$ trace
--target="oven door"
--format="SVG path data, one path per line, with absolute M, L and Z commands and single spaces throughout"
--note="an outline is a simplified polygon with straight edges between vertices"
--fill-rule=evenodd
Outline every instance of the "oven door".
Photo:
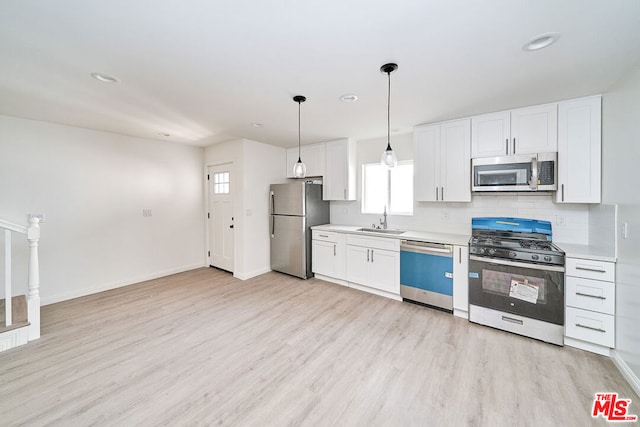
M 564 325 L 564 267 L 534 264 L 484 257 L 480 257 L 471 255 L 469 266 L 469 304 L 535 319 L 559 325 Z

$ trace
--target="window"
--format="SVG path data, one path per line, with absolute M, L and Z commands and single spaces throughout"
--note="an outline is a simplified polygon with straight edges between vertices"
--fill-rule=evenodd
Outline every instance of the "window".
M 378 163 L 374 164 L 364 164 L 362 168 L 362 213 L 378 214 L 382 214 L 386 205 L 388 214 L 396 214 L 413 215 L 413 164 L 410 160 L 397 163 L 399 164 L 394 168 L 390 169 L 385 166 Z
M 214 173 L 213 178 L 214 183 L 213 188 L 213 194 L 229 194 L 230 190 L 230 172 L 221 172 L 219 173 Z

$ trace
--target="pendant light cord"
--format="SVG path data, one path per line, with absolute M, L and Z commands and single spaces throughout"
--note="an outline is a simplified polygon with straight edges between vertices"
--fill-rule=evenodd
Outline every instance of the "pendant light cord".
M 301 162 L 301 130 L 300 132 L 301 127 L 300 120 L 301 122 L 301 118 L 300 111 L 301 103 L 302 102 L 298 101 L 299 108 L 298 109 L 298 131 L 299 151 L 299 157 L 298 162 Z
M 387 141 L 388 139 L 388 144 L 387 151 L 391 150 L 390 141 L 390 86 L 391 88 L 390 72 L 387 72 L 388 76 L 388 106 L 387 110 L 388 114 L 387 113 L 388 130 Z

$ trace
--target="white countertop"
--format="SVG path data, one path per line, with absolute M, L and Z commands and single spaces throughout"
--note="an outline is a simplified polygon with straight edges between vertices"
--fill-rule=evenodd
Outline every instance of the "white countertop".
M 566 257 L 588 259 L 597 261 L 616 262 L 616 258 L 613 249 L 609 249 L 594 245 L 575 244 L 556 242 L 552 242 L 564 251 Z
M 471 235 L 460 234 L 421 231 L 413 231 L 409 230 L 399 235 L 370 232 L 356 231 L 364 227 L 360 226 L 340 225 L 329 224 L 310 227 L 314 230 L 318 230 L 338 232 L 372 236 L 408 240 L 416 240 L 420 241 L 456 245 L 467 246 Z

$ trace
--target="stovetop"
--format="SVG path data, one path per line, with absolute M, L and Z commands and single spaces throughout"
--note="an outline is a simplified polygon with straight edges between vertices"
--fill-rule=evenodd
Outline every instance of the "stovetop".
M 517 218 L 473 218 L 472 223 L 472 237 L 469 244 L 471 254 L 489 257 L 554 265 L 564 265 L 564 252 L 551 242 L 551 224 L 546 221 L 532 220 Z

